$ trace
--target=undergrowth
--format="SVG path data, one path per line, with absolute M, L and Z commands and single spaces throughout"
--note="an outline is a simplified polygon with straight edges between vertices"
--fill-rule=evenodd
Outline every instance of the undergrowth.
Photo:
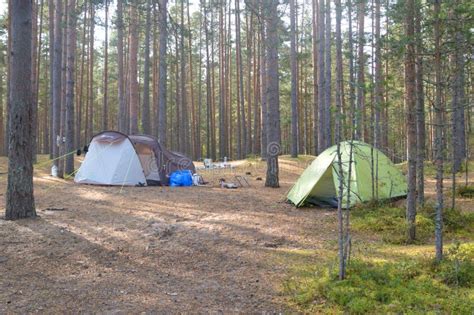
M 432 259 L 407 257 L 394 260 L 378 260 L 367 256 L 362 259 L 352 260 L 347 270 L 347 278 L 341 282 L 337 277 L 337 264 L 316 266 L 312 265 L 299 266 L 292 272 L 292 277 L 284 283 L 284 291 L 286 295 L 290 296 L 291 304 L 303 312 L 326 312 L 330 313 L 343 312 L 352 314 L 379 313 L 439 313 L 470 314 L 474 313 L 474 243 L 461 245 L 457 244 L 448 249 L 445 259 L 441 264 L 435 264 Z
M 465 186 L 460 186 L 456 188 L 456 196 L 462 198 L 474 198 L 474 185 L 463 185 Z
M 389 204 L 383 205 L 379 205 L 363 204 L 351 210 L 351 228 L 356 231 L 367 232 L 371 232 L 381 237 L 384 242 L 394 244 L 406 244 L 407 240 L 407 226 L 405 208 L 393 206 Z M 444 233 L 447 239 L 452 239 L 470 237 L 474 231 L 474 213 L 464 213 L 457 209 L 446 209 L 443 211 Z M 416 219 L 416 244 L 424 244 L 433 238 L 434 232 L 435 207 L 431 205 L 427 205 L 418 211 Z

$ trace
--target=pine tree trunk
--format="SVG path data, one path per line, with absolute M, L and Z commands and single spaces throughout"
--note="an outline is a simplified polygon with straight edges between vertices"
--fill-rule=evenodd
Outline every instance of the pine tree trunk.
M 295 0 L 290 0 L 290 59 L 291 81 L 291 157 L 296 158 L 298 155 L 298 98 L 297 75 L 297 67 L 296 44 L 296 11 Z
M 225 84 L 226 80 L 225 75 L 225 65 L 224 46 L 225 48 L 224 29 L 225 26 L 224 21 L 224 1 L 220 0 L 218 3 L 219 17 L 219 81 L 219 156 L 222 160 L 227 155 L 226 134 L 226 129 L 227 127 L 225 123 L 226 114 L 225 109 L 225 105 L 226 91 Z M 241 147 L 240 128 L 238 134 L 237 152 L 237 156 L 240 160 L 241 156 Z
M 268 0 L 264 0 L 265 10 L 268 14 L 265 14 L 266 31 L 265 47 L 266 45 L 266 80 L 267 84 L 266 89 L 266 96 L 268 109 L 267 112 L 267 170 L 265 186 L 268 187 L 279 188 L 279 173 L 278 156 L 281 150 L 280 137 L 280 123 L 279 84 L 278 49 L 279 44 L 278 29 L 279 20 L 278 13 L 278 1 Z
M 344 184 L 343 167 L 340 144 L 342 137 L 342 98 L 343 76 L 342 44 L 341 31 L 342 8 L 341 4 L 341 0 L 336 0 L 336 78 L 336 97 L 335 101 L 336 105 L 335 129 L 336 135 L 335 139 L 337 147 L 338 181 L 338 206 L 337 210 L 338 214 L 338 235 L 339 257 L 339 279 L 344 280 L 346 273 L 346 264 L 344 252 L 344 221 L 342 208 L 344 191 Z
M 130 19 L 129 48 L 129 79 L 130 101 L 130 128 L 129 130 L 130 134 L 138 134 L 138 110 L 139 102 L 138 79 L 138 25 L 137 2 L 129 4 L 130 12 Z
M 365 36 L 364 31 L 365 9 L 365 0 L 360 0 L 358 4 L 357 12 L 358 20 L 358 51 L 357 74 L 357 105 L 356 118 L 356 139 L 362 139 L 367 142 L 367 135 L 365 131 L 366 124 L 365 101 L 365 59 L 364 52 Z
M 49 21 L 48 25 L 49 31 L 49 69 L 50 73 L 49 80 L 49 108 L 48 113 L 50 125 L 49 124 L 50 144 L 50 148 L 49 155 L 50 159 L 53 159 L 56 145 L 56 138 L 54 128 L 54 81 L 55 45 L 55 0 L 49 0 L 48 6 L 49 16 Z
M 53 140 L 52 144 L 53 148 L 53 158 L 55 159 L 53 162 L 54 166 L 59 167 L 59 162 L 58 158 L 60 153 L 59 149 L 59 145 L 62 139 L 60 139 L 60 127 L 61 111 L 62 89 L 62 51 L 63 47 L 62 40 L 63 42 L 62 25 L 62 0 L 56 0 L 54 8 L 55 12 L 54 31 L 53 77 L 53 119 L 52 123 L 53 127 Z M 57 175 L 61 177 L 61 174 Z
M 421 25 L 421 18 L 422 20 L 420 3 L 416 3 L 415 23 L 416 45 L 416 121 L 417 143 L 416 180 L 417 180 L 417 202 L 421 207 L 424 203 L 424 171 L 425 149 L 425 112 L 423 78 L 423 41 Z
M 408 168 L 407 181 L 408 185 L 407 198 L 406 214 L 408 225 L 408 241 L 413 242 L 416 236 L 415 232 L 416 228 L 415 224 L 416 214 L 416 134 L 415 113 L 416 105 L 415 82 L 416 78 L 415 67 L 414 18 L 414 0 L 407 0 L 406 4 L 406 34 L 408 41 L 406 48 L 405 59 L 405 94 L 407 134 L 407 150 Z
M 332 105 L 331 96 L 331 53 L 332 55 L 331 46 L 331 5 L 330 7 L 331 0 L 326 0 L 326 7 L 325 16 L 326 20 L 325 27 L 326 34 L 325 35 L 325 59 L 325 91 L 324 89 L 325 96 L 325 100 L 324 107 L 325 105 L 324 128 L 325 129 L 324 134 L 325 138 L 324 143 L 324 149 L 325 149 L 331 146 L 331 103 Z
M 8 182 L 6 196 L 6 208 L 5 219 L 12 220 L 36 216 L 35 204 L 33 192 L 32 138 L 33 134 L 32 93 L 31 77 L 32 69 L 32 0 L 16 0 L 11 2 L 11 36 L 12 40 L 11 49 L 9 53 L 11 66 L 10 82 L 9 131 Z
M 267 113 L 268 113 L 267 106 L 267 92 L 266 94 L 267 86 L 267 62 L 266 37 L 266 33 L 265 24 L 263 21 L 261 27 L 260 33 L 261 32 L 260 44 L 261 48 L 260 63 L 260 72 L 261 80 L 260 84 L 261 104 L 261 156 L 263 160 L 267 160 L 267 146 L 268 142 L 267 135 L 267 122 L 268 118 Z M 260 13 L 263 15 L 265 11 L 264 10 L 262 5 Z
M 319 20 L 318 16 L 319 16 L 318 0 L 312 0 L 312 50 L 313 72 L 313 147 L 312 151 L 315 156 L 319 153 L 319 89 L 318 74 L 319 62 L 318 53 L 319 33 L 318 26 Z
M 94 88 L 94 42 L 95 18 L 95 8 L 91 3 L 90 7 L 90 18 L 89 41 L 89 65 L 88 76 L 89 74 L 88 83 L 88 97 L 87 102 L 88 114 L 86 118 L 86 132 L 87 136 L 85 140 L 86 144 L 94 134 L 94 124 L 93 126 L 94 118 L 94 101 L 95 97 Z
M 240 119 L 239 124 L 242 131 L 241 136 L 242 143 L 241 156 L 240 158 L 245 157 L 249 153 L 247 133 L 247 127 L 245 109 L 244 87 L 243 72 L 243 66 L 241 46 L 241 39 L 240 8 L 239 4 L 240 0 L 236 0 L 235 5 L 236 13 L 235 11 L 236 27 L 236 69 L 238 73 L 238 88 L 237 92 L 239 96 L 238 98 L 240 110 Z
M 66 152 L 70 153 L 74 151 L 74 107 L 75 64 L 76 46 L 76 0 L 69 0 L 67 38 L 67 63 L 66 96 L 66 121 L 65 125 L 66 147 Z M 65 173 L 69 175 L 72 175 L 74 171 L 74 154 L 70 154 L 66 156 Z
M 116 21 L 117 35 L 117 53 L 118 75 L 118 98 L 119 102 L 118 115 L 117 119 L 118 121 L 118 129 L 120 132 L 127 133 L 128 130 L 127 125 L 127 110 L 125 90 L 125 83 L 124 60 L 124 37 L 123 32 L 124 28 L 123 15 L 123 6 L 122 1 L 117 1 L 117 17 Z
M 109 5 L 108 0 L 105 0 L 105 28 L 104 51 L 104 62 L 103 85 L 103 99 L 102 122 L 102 130 L 108 130 L 108 117 L 109 113 L 108 104 L 108 17 Z
M 326 144 L 325 142 L 327 138 L 325 134 L 326 130 L 325 125 L 326 114 L 325 93 L 326 89 L 325 66 L 325 5 L 324 0 L 319 0 L 318 17 L 317 15 L 318 23 L 318 43 L 319 47 L 318 54 L 318 72 L 318 111 L 318 153 L 320 153 L 326 149 Z
M 380 0 L 375 0 L 375 78 L 374 87 L 375 91 L 374 122 L 374 146 L 377 150 L 381 148 L 381 128 L 380 124 L 381 114 L 381 110 L 383 107 L 383 89 L 382 66 L 381 44 L 380 29 L 380 20 L 381 16 L 380 7 Z
M 81 141 L 82 137 L 81 132 L 83 131 L 82 124 L 82 118 L 83 114 L 82 114 L 84 106 L 83 107 L 84 99 L 84 84 L 85 70 L 86 48 L 87 20 L 88 8 L 86 4 L 84 7 L 83 29 L 82 40 L 81 57 L 80 76 L 77 93 L 78 95 L 77 109 L 76 126 L 76 145 L 80 147 L 81 145 Z M 86 145 L 86 142 L 82 143 Z
M 38 27 L 37 23 L 38 17 L 38 8 L 37 1 L 33 0 L 32 7 L 32 50 L 31 48 L 32 56 L 32 74 L 31 78 L 32 90 L 32 100 L 33 104 L 32 111 L 32 124 L 33 122 L 32 135 L 33 139 L 32 140 L 33 163 L 36 164 L 37 160 L 37 136 L 36 129 L 38 124 L 37 120 L 38 112 L 38 106 L 37 87 L 39 84 L 37 74 L 37 65 L 39 61 L 37 53 L 38 42 Z
M 167 116 L 166 112 L 167 108 L 167 59 L 166 61 L 167 53 L 167 39 L 168 35 L 167 28 L 167 0 L 159 0 L 158 4 L 159 24 L 159 62 L 158 95 L 158 135 L 160 142 L 165 146 L 167 142 Z
M 144 134 L 151 134 L 150 117 L 150 44 L 151 22 L 151 0 L 147 0 L 146 21 L 145 33 L 144 60 L 144 69 L 143 76 L 144 74 L 143 87 L 143 96 L 141 118 L 142 129 Z
M 441 35 L 440 26 L 441 22 L 440 15 L 440 0 L 434 0 L 434 44 L 435 48 L 434 57 L 435 83 L 436 93 L 435 91 L 434 114 L 434 121 L 435 137 L 434 135 L 435 151 L 436 179 L 436 199 L 435 222 L 435 239 L 436 261 L 440 262 L 443 258 L 443 210 L 444 206 L 443 187 L 443 175 L 444 161 L 443 152 L 444 148 L 443 129 L 443 122 L 444 106 L 442 98 L 442 79 L 441 48 Z

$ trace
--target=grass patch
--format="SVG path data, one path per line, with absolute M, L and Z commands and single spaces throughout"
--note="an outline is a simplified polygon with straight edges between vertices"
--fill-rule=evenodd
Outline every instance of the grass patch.
M 405 208 L 395 207 L 389 204 L 385 205 L 371 205 L 369 204 L 356 207 L 351 211 L 351 226 L 353 230 L 363 232 L 370 232 L 380 237 L 384 242 L 392 244 L 406 244 L 407 240 L 407 223 L 405 217 Z M 445 236 L 450 239 L 470 237 L 474 231 L 474 213 L 464 213 L 456 209 L 445 209 L 443 214 L 444 228 Z M 434 234 L 434 227 L 435 209 L 433 205 L 428 205 L 418 211 L 416 222 L 417 244 L 423 244 L 431 240 Z
M 294 270 L 291 278 L 284 283 L 284 293 L 290 297 L 291 304 L 303 312 L 345 312 L 353 314 L 374 313 L 424 313 L 428 312 L 443 313 L 470 314 L 474 311 L 474 264 L 473 260 L 474 252 L 474 244 L 458 244 L 449 249 L 445 260 L 440 264 L 434 264 L 431 259 L 423 258 L 403 258 L 396 261 L 381 261 L 366 257 L 352 261 L 347 270 L 347 278 L 341 282 L 337 278 L 337 264 L 314 266 L 307 265 Z

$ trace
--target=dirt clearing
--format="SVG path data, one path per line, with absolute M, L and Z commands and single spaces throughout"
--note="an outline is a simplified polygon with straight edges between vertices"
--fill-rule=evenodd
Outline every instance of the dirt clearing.
M 75 311 L 134 313 L 155 311 L 162 312 L 276 312 L 288 310 L 279 294 L 281 281 L 286 268 L 282 261 L 273 258 L 281 249 L 316 249 L 326 241 L 335 238 L 335 218 L 333 210 L 296 210 L 281 201 L 291 185 L 308 163 L 308 159 L 282 159 L 281 189 L 267 189 L 257 177 L 264 178 L 265 170 L 259 163 L 241 163 L 233 170 L 203 171 L 204 179 L 210 181 L 213 187 L 170 188 L 150 187 L 104 187 L 76 185 L 71 181 L 54 179 L 49 176 L 47 158 L 42 156 L 35 175 L 35 193 L 39 219 L 9 222 L 0 219 L 0 313 L 54 312 Z M 246 176 L 252 187 L 232 190 L 218 188 L 218 180 L 223 177 L 232 182 L 235 174 Z M 0 192 L 5 190 L 6 175 L 1 176 Z M 5 171 L 6 160 L 2 159 L 0 171 Z

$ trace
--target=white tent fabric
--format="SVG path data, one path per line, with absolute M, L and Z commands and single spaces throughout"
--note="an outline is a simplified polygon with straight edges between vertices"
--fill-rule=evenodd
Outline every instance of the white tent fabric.
M 95 138 L 91 141 L 87 155 L 76 175 L 74 179 L 76 183 L 89 184 L 130 186 L 141 185 L 146 185 L 146 180 L 142 165 L 133 145 L 129 139 L 125 137 L 117 139 L 113 141 L 103 141 L 99 138 Z

